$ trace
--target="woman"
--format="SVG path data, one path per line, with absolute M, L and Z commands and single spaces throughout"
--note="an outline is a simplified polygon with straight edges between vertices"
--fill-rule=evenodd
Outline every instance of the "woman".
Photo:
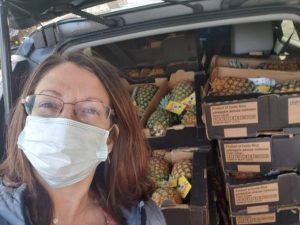
M 67 56 L 52 56 L 42 63 L 28 79 L 24 87 L 19 103 L 15 108 L 8 132 L 7 151 L 7 157 L 0 167 L 1 182 L 0 187 L 0 224 L 23 225 L 23 224 L 42 225 L 56 224 L 61 225 L 75 225 L 79 224 L 92 225 L 156 225 L 165 224 L 162 213 L 149 198 L 153 187 L 147 177 L 147 160 L 150 152 L 145 144 L 138 118 L 132 106 L 129 95 L 120 82 L 119 73 L 115 68 L 102 59 L 90 57 L 80 53 L 74 53 Z

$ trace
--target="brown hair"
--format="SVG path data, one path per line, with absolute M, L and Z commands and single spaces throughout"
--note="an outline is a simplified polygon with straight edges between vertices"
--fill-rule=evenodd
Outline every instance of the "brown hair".
M 109 63 L 102 59 L 85 55 L 81 53 L 72 53 L 65 56 L 52 56 L 47 59 L 29 76 L 22 93 L 20 99 L 24 98 L 28 95 L 33 94 L 40 80 L 52 69 L 58 65 L 67 62 L 71 62 L 94 73 L 101 81 L 109 94 L 111 105 L 115 113 L 114 122 L 119 128 L 119 136 L 113 135 L 114 141 L 113 149 L 110 155 L 110 163 L 106 163 L 107 170 L 105 182 L 99 175 L 104 173 L 98 165 L 91 187 L 97 196 L 101 206 L 109 212 L 119 224 L 127 224 L 125 219 L 122 214 L 122 208 L 129 208 L 136 204 L 142 199 L 147 199 L 152 189 L 151 181 L 147 177 L 148 170 L 147 163 L 150 151 L 142 133 L 140 122 L 131 102 L 129 94 L 123 86 L 120 80 L 120 72 Z M 0 167 L 0 175 L 5 178 L 6 183 L 27 183 L 27 196 L 30 215 L 33 224 L 50 224 L 52 216 L 52 204 L 49 196 L 34 175 L 31 165 L 23 153 L 18 148 L 16 143 L 19 134 L 23 128 L 26 116 L 25 110 L 21 104 L 16 104 L 14 110 L 7 137 L 7 154 L 6 158 Z M 49 208 L 44 205 L 48 203 Z M 38 206 L 43 203 L 43 207 Z

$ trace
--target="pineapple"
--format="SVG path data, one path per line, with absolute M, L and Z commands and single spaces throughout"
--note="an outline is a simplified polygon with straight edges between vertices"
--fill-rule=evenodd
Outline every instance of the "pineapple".
M 169 151 L 170 150 L 164 149 L 157 149 L 154 151 L 152 151 L 152 157 L 159 157 L 164 158 L 165 156 Z
M 284 93 L 295 92 L 299 92 L 300 90 L 300 81 L 291 80 L 281 83 L 277 83 L 272 89 L 272 93 Z
M 152 200 L 160 207 L 162 203 L 166 200 L 171 200 L 175 202 L 177 204 L 181 204 L 182 202 L 181 196 L 180 196 L 179 192 L 175 189 L 171 187 L 162 187 L 157 189 L 156 189 L 152 195 Z
M 172 179 L 177 179 L 182 176 L 184 176 L 188 179 L 191 179 L 192 175 L 192 161 L 188 159 L 187 159 L 180 161 L 174 164 L 172 169 L 171 174 Z
M 132 97 L 135 102 L 136 107 L 137 105 L 138 110 L 138 114 L 141 116 L 143 115 L 145 111 L 152 99 L 156 92 L 157 92 L 158 88 L 156 85 L 152 84 L 144 84 L 142 85 L 136 86 L 132 94 Z
M 175 124 L 176 119 L 176 115 L 164 109 L 169 100 L 169 95 L 167 95 L 161 100 L 159 105 L 157 109 L 151 114 L 147 122 L 146 127 L 150 129 L 150 134 L 153 136 L 159 136 L 163 135 L 166 131 L 167 128 Z
M 130 77 L 136 78 L 140 76 L 140 71 L 137 69 L 133 69 L 129 71 L 128 74 Z
M 193 106 L 187 109 L 186 110 L 183 115 L 181 119 L 181 124 L 186 125 L 195 125 L 197 124 L 196 113 L 196 106 Z
M 169 102 L 170 101 L 180 102 L 192 94 L 194 91 L 193 82 L 184 80 L 177 83 L 168 95 L 167 95 L 161 100 L 159 105 L 157 109 L 150 116 L 147 122 L 147 123 L 146 127 L 150 129 L 150 134 L 153 136 L 159 136 L 163 135 L 166 131 L 167 128 L 174 125 L 175 124 L 177 124 L 180 119 L 178 117 L 175 113 L 170 112 L 165 109 Z
M 159 182 L 166 180 L 168 180 L 169 175 L 170 171 L 169 163 L 161 157 L 155 156 L 157 157 L 151 157 L 149 165 L 150 167 L 150 178 L 154 181 L 156 185 L 159 185 Z
M 296 71 L 300 70 L 300 64 L 299 64 L 296 62 L 292 62 L 276 60 L 276 61 L 265 62 L 261 63 L 256 66 L 251 66 L 246 63 L 240 62 L 240 61 L 236 59 L 232 59 L 228 61 L 228 65 L 229 67 L 238 68 L 244 68 L 249 69 L 247 68 L 260 69 L 274 70 L 291 71 Z
M 179 103 L 189 96 L 194 92 L 194 87 L 192 82 L 191 81 L 183 80 L 176 84 L 171 91 L 170 97 L 170 101 L 172 101 L 179 102 Z
M 184 159 L 174 164 L 170 175 L 170 180 L 178 180 L 182 176 L 183 176 L 190 182 L 191 182 L 192 174 L 192 160 L 188 159 Z M 186 192 L 187 190 L 184 184 L 183 186 L 178 183 L 177 186 L 177 190 L 182 194 Z M 190 198 L 190 192 L 188 192 L 187 195 L 184 196 L 183 203 L 185 203 L 189 202 Z
M 262 63 L 255 68 L 260 69 L 277 70 L 288 71 L 298 71 L 300 68 L 300 64 L 298 64 L 295 62 L 277 61 L 271 61 L 273 62 Z
M 221 96 L 228 95 L 232 95 L 249 94 L 254 92 L 255 91 L 255 87 L 254 83 L 246 78 L 228 77 L 216 77 L 210 84 L 211 89 L 209 93 L 209 95 Z

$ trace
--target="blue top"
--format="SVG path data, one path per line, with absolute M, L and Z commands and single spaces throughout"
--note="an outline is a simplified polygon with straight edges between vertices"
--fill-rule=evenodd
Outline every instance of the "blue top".
M 26 184 L 22 184 L 21 186 L 17 187 L 8 187 L 3 184 L 0 179 L 0 225 L 30 225 L 30 221 L 26 221 L 26 216 L 24 216 L 25 207 L 23 198 L 22 196 L 26 188 Z M 162 213 L 155 203 L 151 200 L 146 201 L 142 201 L 135 207 L 130 210 L 124 210 L 124 215 L 127 220 L 128 225 L 166 225 L 164 217 Z M 145 215 L 142 214 L 145 212 Z

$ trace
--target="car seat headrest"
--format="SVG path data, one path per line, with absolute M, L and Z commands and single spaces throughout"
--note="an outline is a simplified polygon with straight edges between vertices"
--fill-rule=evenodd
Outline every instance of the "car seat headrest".
M 272 22 L 258 22 L 260 23 L 238 24 L 232 26 L 231 35 L 231 54 L 246 54 L 254 52 L 268 52 L 272 50 L 273 46 L 273 39 Z

